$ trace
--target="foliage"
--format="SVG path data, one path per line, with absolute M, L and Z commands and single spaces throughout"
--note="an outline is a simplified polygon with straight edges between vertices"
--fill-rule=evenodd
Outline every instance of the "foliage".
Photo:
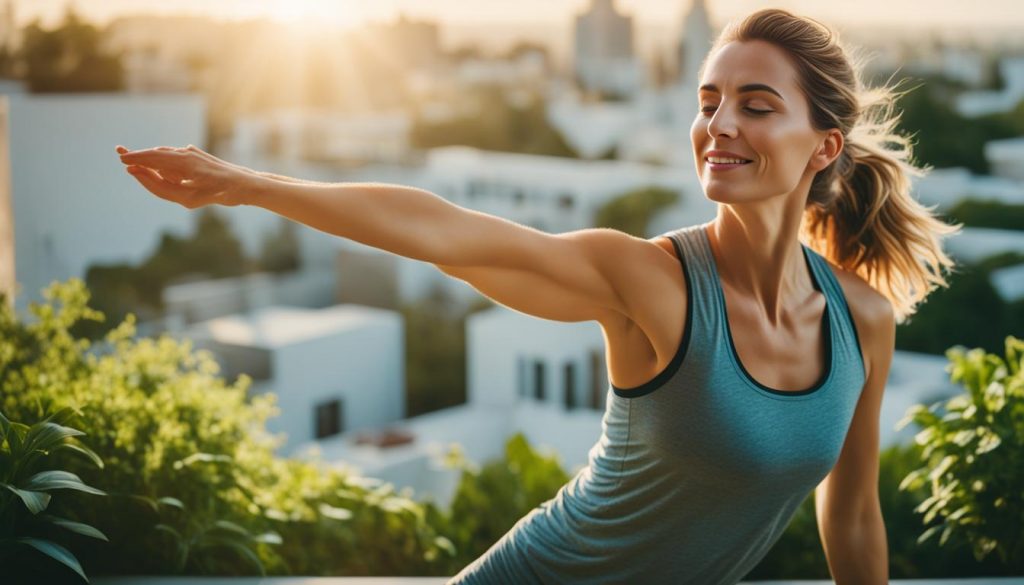
M 466 319 L 474 312 L 495 306 L 492 300 L 482 297 L 467 307 L 457 301 L 441 286 L 434 286 L 424 298 L 414 303 L 402 304 L 400 308 L 405 325 L 406 387 L 406 416 L 410 417 L 444 408 L 466 403 L 466 368 L 465 327 Z
M 900 98 L 897 109 L 901 112 L 900 128 L 915 139 L 914 153 L 918 163 L 940 168 L 947 167 L 965 167 L 978 174 L 988 174 L 990 168 L 982 150 L 985 143 L 994 140 L 1014 137 L 1024 133 L 1024 100 L 1011 112 L 968 118 L 963 117 L 949 104 L 952 100 L 951 94 L 945 96 L 936 83 L 927 83 Z
M 1024 230 L 1024 205 L 1017 205 L 1004 203 L 998 200 L 984 200 L 968 197 L 959 202 L 944 214 L 947 222 L 959 222 L 971 227 L 977 227 L 1016 230 Z
M 62 25 L 52 30 L 45 30 L 36 22 L 26 27 L 19 56 L 24 65 L 26 78 L 30 91 L 38 93 L 51 92 L 105 92 L 118 91 L 123 88 L 123 69 L 119 55 L 108 54 L 102 50 L 100 30 L 84 21 L 69 7 Z
M 421 117 L 415 119 L 410 134 L 410 141 L 414 147 L 424 149 L 454 145 L 464 145 L 486 150 L 575 158 L 577 155 L 547 120 L 544 102 L 540 97 L 533 96 L 524 102 L 510 100 L 500 88 L 484 88 L 470 94 L 471 103 L 467 107 L 468 113 L 443 121 L 429 121 Z
M 679 201 L 679 193 L 670 189 L 654 186 L 650 186 L 629 191 L 607 202 L 597 211 L 594 222 L 595 227 L 605 227 L 618 230 L 640 238 L 647 238 L 647 228 L 651 219 L 667 207 L 674 205 Z
M 301 268 L 301 262 L 300 245 L 298 235 L 298 224 L 285 218 L 281 218 L 278 232 L 274 234 L 265 234 L 261 249 L 260 264 L 265 271 L 279 273 L 294 271 Z
M 157 249 L 137 267 L 126 264 L 108 265 L 92 265 L 87 269 L 85 281 L 92 293 L 91 307 L 111 318 L 111 322 L 121 322 L 130 312 L 145 320 L 163 314 L 162 290 L 174 282 L 197 277 L 220 278 L 238 276 L 262 269 L 245 256 L 240 242 L 231 230 L 230 225 L 215 208 L 207 207 L 199 211 L 194 232 L 189 238 L 180 238 L 168 233 L 163 233 Z M 77 335 L 97 340 L 111 328 L 92 321 L 84 321 L 77 324 L 73 332 Z M 265 258 L 277 263 L 274 268 L 280 268 L 283 258 Z
M 938 413 L 941 402 L 928 407 L 916 404 L 900 423 L 899 428 L 912 421 L 923 428 L 914 439 L 923 449 L 921 455 L 925 465 L 909 474 L 900 485 L 901 489 L 916 488 L 930 482 L 931 495 L 914 510 L 924 515 L 923 522 L 928 526 L 935 518 L 941 521 L 928 527 L 919 539 L 919 543 L 938 534 L 940 547 L 952 538 L 970 543 L 975 557 L 980 561 L 995 550 L 1002 562 L 1018 568 L 1024 568 L 1024 535 L 1021 531 L 1021 522 L 1024 517 L 1024 408 L 1024 341 L 1009 335 L 1005 341 L 1005 358 L 976 348 L 953 347 L 947 351 L 952 382 L 963 384 L 966 392 L 946 401 L 943 413 Z
M 568 482 L 569 477 L 560 465 L 557 456 L 541 454 L 532 448 L 522 433 L 516 433 L 506 443 L 504 458 L 488 462 L 479 470 L 463 463 L 461 480 L 451 504 L 449 516 L 435 518 L 440 531 L 450 539 L 458 553 L 452 560 L 452 574 L 481 555 L 530 511 L 555 496 L 559 489 Z
M 452 553 L 450 544 L 424 521 L 424 508 L 388 485 L 310 461 L 282 459 L 273 454 L 281 438 L 268 435 L 264 422 L 276 412 L 273 395 L 246 398 L 251 379 L 243 375 L 230 385 L 217 376 L 218 365 L 207 351 L 192 351 L 191 343 L 170 338 L 134 339 L 134 314 L 116 327 L 98 344 L 73 336 L 68 329 L 81 319 L 103 319 L 103 315 L 87 307 L 88 291 L 79 279 L 50 285 L 43 293 L 47 303 L 29 305 L 36 322 L 21 324 L 5 303 L 0 303 L 0 409 L 15 419 L 29 420 L 46 410 L 68 406 L 83 413 L 82 426 L 106 466 L 102 473 L 71 461 L 68 469 L 111 495 L 94 502 L 70 498 L 63 510 L 70 519 L 98 527 L 111 539 L 107 544 L 82 543 L 80 557 L 89 573 L 122 574 L 256 574 L 262 570 L 269 574 L 341 575 L 429 575 Z
M 64 425 L 74 413 L 68 409 L 63 409 L 30 426 L 10 420 L 0 411 L 0 560 L 4 561 L 6 578 L 18 578 L 20 571 L 7 569 L 13 565 L 10 560 L 29 547 L 66 566 L 88 581 L 76 556 L 67 548 L 51 538 L 57 528 L 87 537 L 106 541 L 107 537 L 93 526 L 73 521 L 60 516 L 45 513 L 52 500 L 51 492 L 58 489 L 75 490 L 94 495 L 105 495 L 103 491 L 85 484 L 76 474 L 60 469 L 42 469 L 53 465 L 54 456 L 62 452 L 70 452 L 86 458 L 92 464 L 102 468 L 104 464 L 98 455 L 73 439 L 85 434 L 78 430 Z
M 1024 255 L 1011 253 L 992 256 L 972 265 L 965 265 L 949 276 L 949 287 L 936 289 L 929 295 L 926 303 L 920 305 L 917 312 L 897 328 L 896 348 L 900 350 L 938 354 L 955 345 L 978 346 L 992 352 L 1001 350 L 1005 336 L 1024 330 L 1024 313 L 1021 309 L 1021 303 L 1005 303 L 990 282 L 990 272 L 996 268 L 1024 262 Z

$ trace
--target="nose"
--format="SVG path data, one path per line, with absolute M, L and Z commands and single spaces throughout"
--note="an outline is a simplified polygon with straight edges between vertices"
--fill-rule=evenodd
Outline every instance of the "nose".
M 730 108 L 724 107 L 723 104 L 716 108 L 709 122 L 707 128 L 708 133 L 712 138 L 721 137 L 735 138 L 737 132 L 734 115 L 729 112 Z

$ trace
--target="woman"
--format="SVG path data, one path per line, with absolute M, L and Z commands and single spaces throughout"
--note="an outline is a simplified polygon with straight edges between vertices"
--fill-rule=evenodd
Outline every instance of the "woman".
M 553 321 L 597 321 L 605 333 L 611 387 L 600 440 L 591 451 L 589 464 L 552 499 L 535 508 L 484 554 L 455 576 L 451 583 L 736 583 L 763 558 L 806 496 L 814 489 L 820 536 L 833 578 L 840 584 L 878 584 L 887 582 L 887 541 L 877 492 L 880 406 L 894 346 L 894 330 L 936 286 L 947 286 L 941 270 L 954 266 L 939 243 L 957 228 L 940 222 L 909 195 L 910 145 L 894 129 L 892 90 L 863 91 L 857 70 L 830 29 L 813 20 L 768 8 L 728 26 L 714 44 L 700 73 L 699 110 L 691 130 L 696 167 L 706 196 L 719 203 L 715 220 L 646 240 L 603 228 L 553 235 L 451 204 L 425 191 L 392 185 L 307 183 L 234 166 L 195 148 L 120 151 L 129 171 L 151 192 L 192 209 L 212 203 L 256 205 L 321 230 L 435 265 L 510 308 Z

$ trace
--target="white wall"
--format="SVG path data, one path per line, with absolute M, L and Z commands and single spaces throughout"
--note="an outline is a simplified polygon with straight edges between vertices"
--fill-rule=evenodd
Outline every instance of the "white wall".
M 131 148 L 168 145 L 204 144 L 205 106 L 199 95 L 131 96 L 116 94 L 94 94 L 90 95 L 8 95 L 10 118 L 10 148 L 17 279 L 22 289 L 16 306 L 23 310 L 29 300 L 41 300 L 40 290 L 52 280 L 64 280 L 73 276 L 84 277 L 86 267 L 93 262 L 138 262 L 153 251 L 162 230 L 189 234 L 193 220 L 188 210 L 148 194 L 124 169 L 113 148 L 119 143 Z

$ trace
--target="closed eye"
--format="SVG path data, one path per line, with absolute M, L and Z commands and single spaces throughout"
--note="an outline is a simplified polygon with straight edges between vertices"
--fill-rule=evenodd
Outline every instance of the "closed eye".
M 755 115 L 764 115 L 772 112 L 772 110 L 761 110 L 748 107 L 744 107 L 743 109 Z M 701 112 L 707 113 L 712 111 L 716 108 L 713 106 L 707 106 L 703 108 L 702 107 Z

